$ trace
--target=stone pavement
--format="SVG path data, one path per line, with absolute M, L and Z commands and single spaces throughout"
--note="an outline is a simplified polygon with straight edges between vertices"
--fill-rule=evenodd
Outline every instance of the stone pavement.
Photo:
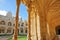
M 0 40 L 7 40 L 9 37 L 10 36 L 0 36 Z

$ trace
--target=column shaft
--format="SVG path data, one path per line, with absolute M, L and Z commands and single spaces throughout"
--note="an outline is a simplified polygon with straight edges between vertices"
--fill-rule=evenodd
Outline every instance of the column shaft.
M 29 8 L 28 11 L 28 40 L 31 40 L 31 20 L 30 15 L 31 17 L 30 12 L 31 12 Z

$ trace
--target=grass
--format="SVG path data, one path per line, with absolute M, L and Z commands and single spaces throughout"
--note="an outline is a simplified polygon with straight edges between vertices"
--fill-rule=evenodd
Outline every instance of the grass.
M 27 40 L 27 36 L 20 36 L 19 35 L 18 40 Z M 11 38 L 7 39 L 10 40 L 14 40 Z

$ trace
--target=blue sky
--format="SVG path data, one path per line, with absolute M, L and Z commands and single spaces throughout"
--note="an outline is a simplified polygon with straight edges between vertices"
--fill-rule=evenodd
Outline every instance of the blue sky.
M 13 16 L 15 16 L 16 12 L 16 0 L 0 0 L 0 10 L 9 11 L 11 11 Z M 23 20 L 27 20 L 28 16 L 28 13 L 25 5 L 21 3 L 20 6 L 19 16 L 21 16 Z

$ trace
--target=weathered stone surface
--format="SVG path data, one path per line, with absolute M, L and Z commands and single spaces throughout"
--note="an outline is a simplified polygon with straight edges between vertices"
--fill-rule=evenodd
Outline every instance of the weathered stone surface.
M 57 40 L 59 39 L 56 39 L 58 38 L 54 39 L 55 37 L 56 33 L 56 26 L 57 28 L 59 24 L 60 26 L 60 17 L 59 19 L 60 15 L 60 0 L 23 0 L 22 2 L 26 5 L 28 9 L 27 8 L 28 12 L 28 16 L 30 13 L 30 17 L 28 17 L 29 19 L 28 24 L 29 22 L 28 30 L 29 28 L 28 35 L 29 33 L 28 38 L 29 36 L 28 40 L 53 40 L 51 39 Z M 36 11 L 39 17 L 39 19 L 38 17 L 36 21 L 35 13 L 35 7 L 38 11 L 39 12 Z M 40 28 L 40 31 L 38 31 L 38 29 L 37 30 L 37 32 L 35 28 L 39 28 Z M 38 34 L 38 32 L 41 32 L 39 34 L 41 35 L 37 36 Z M 35 26 L 39 24 L 37 23 L 39 23 L 40 26 Z M 37 21 L 38 19 L 40 21 L 38 22 Z M 47 25 L 48 23 L 48 27 Z M 49 28 L 50 29 L 48 29 L 48 28 Z M 30 29 L 31 29 L 31 30 L 30 31 Z M 49 30 L 49 33 L 48 31 Z M 39 38 L 40 36 L 40 39 Z

